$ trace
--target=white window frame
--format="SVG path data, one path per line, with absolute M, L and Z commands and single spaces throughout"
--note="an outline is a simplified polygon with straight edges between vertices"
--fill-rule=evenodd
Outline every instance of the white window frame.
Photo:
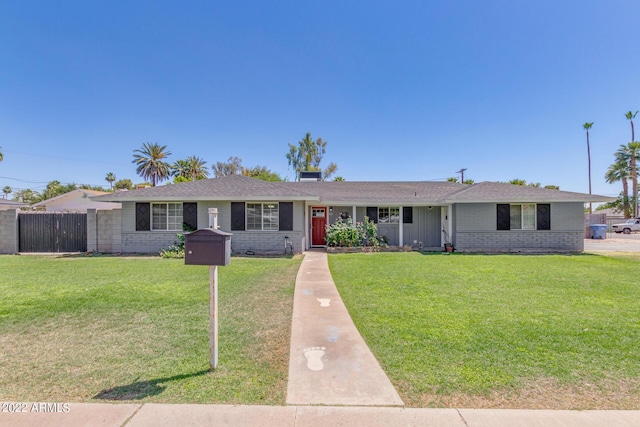
M 245 231 L 279 231 L 279 202 L 247 202 L 245 205 Z M 255 209 L 259 205 L 259 214 L 254 216 L 250 222 L 250 209 Z
M 378 207 L 378 224 L 400 224 L 400 208 L 392 206 L 391 207 L 387 206 Z M 381 216 L 386 210 L 387 216 L 387 220 L 383 221 Z
M 151 231 L 183 231 L 183 206 L 182 202 L 158 202 L 156 203 L 151 203 Z M 163 217 L 157 217 L 155 214 L 156 210 L 162 209 L 160 208 L 164 207 L 164 212 Z M 163 219 L 164 224 L 159 224 L 158 219 Z
M 518 206 L 520 209 L 520 213 L 519 218 L 520 224 L 518 228 L 515 228 L 513 224 L 515 222 L 510 220 L 510 230 L 537 230 L 537 203 L 511 203 L 510 206 L 510 216 L 513 220 L 513 212 L 512 210 L 514 206 Z

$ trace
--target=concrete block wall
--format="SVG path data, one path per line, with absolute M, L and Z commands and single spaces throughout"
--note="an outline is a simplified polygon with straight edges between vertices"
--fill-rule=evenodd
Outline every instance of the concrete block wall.
M 231 242 L 231 249 L 233 254 L 245 254 L 250 251 L 256 254 L 285 254 L 285 235 L 291 241 L 293 248 L 293 253 L 302 253 L 304 246 L 304 231 L 280 231 L 276 232 L 254 231 L 232 231 Z
M 117 253 L 122 252 L 122 218 L 121 220 L 122 212 L 120 209 L 115 209 L 111 210 L 97 210 L 97 248 L 98 252 Z
M 531 252 L 535 251 L 548 252 L 562 251 L 581 252 L 585 249 L 582 231 L 548 231 L 538 230 L 524 231 L 510 230 L 508 231 L 476 232 L 456 232 L 455 248 L 460 251 L 501 252 Z
M 153 253 L 157 254 L 160 250 L 169 248 L 177 239 L 178 231 L 154 231 L 152 232 L 123 232 L 122 235 L 121 245 L 123 253 Z
M 13 254 L 18 253 L 19 249 L 18 230 L 18 211 L 14 209 L 10 209 L 8 210 L 0 210 L 0 254 Z
M 91 252 L 122 253 L 122 235 L 121 231 L 122 227 L 121 213 L 121 209 L 105 210 L 87 209 L 87 251 Z

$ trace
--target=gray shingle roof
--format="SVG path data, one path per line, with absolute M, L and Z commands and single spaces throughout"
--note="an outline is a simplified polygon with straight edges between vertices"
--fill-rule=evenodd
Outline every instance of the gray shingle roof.
M 146 188 L 142 189 L 118 192 L 93 198 L 97 201 L 167 201 L 178 200 L 182 201 L 199 200 L 318 200 L 318 197 L 281 183 L 268 182 L 240 175 L 222 177 Z
M 577 202 L 597 202 L 613 200 L 607 197 L 525 186 L 487 182 L 471 185 L 447 182 L 416 181 L 412 182 L 360 182 L 354 181 L 332 182 L 267 182 L 239 175 L 230 176 L 115 193 L 91 198 L 97 201 L 166 201 L 233 200 L 241 201 L 256 200 L 303 200 L 331 205 L 343 204 L 364 205 L 432 205 L 456 203 L 505 202 L 552 202 L 556 201 Z
M 344 181 L 342 182 L 296 182 L 286 183 L 292 188 L 301 188 L 307 193 L 319 195 L 322 202 L 326 204 L 357 204 L 364 205 L 368 203 L 406 205 L 439 204 L 443 204 L 449 196 L 469 187 L 468 185 L 448 182 L 431 182 L 425 181 L 401 182 L 360 182 Z
M 522 186 L 505 183 L 489 182 L 482 182 L 468 187 L 468 188 L 449 197 L 448 201 L 455 203 L 504 202 L 592 202 L 605 202 L 615 199 L 608 197 L 571 192 L 528 186 Z

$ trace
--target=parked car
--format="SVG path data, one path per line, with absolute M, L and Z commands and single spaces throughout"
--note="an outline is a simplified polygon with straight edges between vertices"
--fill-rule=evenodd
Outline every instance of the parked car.
M 623 223 L 613 224 L 612 227 L 615 232 L 618 233 L 630 234 L 633 231 L 637 232 L 640 231 L 640 218 L 635 219 L 629 219 Z

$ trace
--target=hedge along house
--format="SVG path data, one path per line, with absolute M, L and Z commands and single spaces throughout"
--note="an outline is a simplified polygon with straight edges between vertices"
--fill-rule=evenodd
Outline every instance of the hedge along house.
M 486 182 L 472 185 L 444 182 L 268 182 L 236 175 L 115 193 L 94 197 L 95 201 L 122 202 L 121 228 L 122 252 L 156 252 L 171 245 L 184 224 L 193 229 L 208 227 L 208 208 L 217 207 L 219 229 L 233 233 L 232 252 L 238 254 L 253 253 L 257 254 L 284 253 L 289 242 L 292 252 L 298 253 L 310 248 L 324 246 L 325 227 L 339 218 L 363 221 L 365 216 L 377 223 L 379 236 L 385 236 L 391 245 L 438 249 L 450 242 L 460 251 L 542 251 L 583 251 L 583 203 L 607 201 L 611 198 L 563 191 Z

